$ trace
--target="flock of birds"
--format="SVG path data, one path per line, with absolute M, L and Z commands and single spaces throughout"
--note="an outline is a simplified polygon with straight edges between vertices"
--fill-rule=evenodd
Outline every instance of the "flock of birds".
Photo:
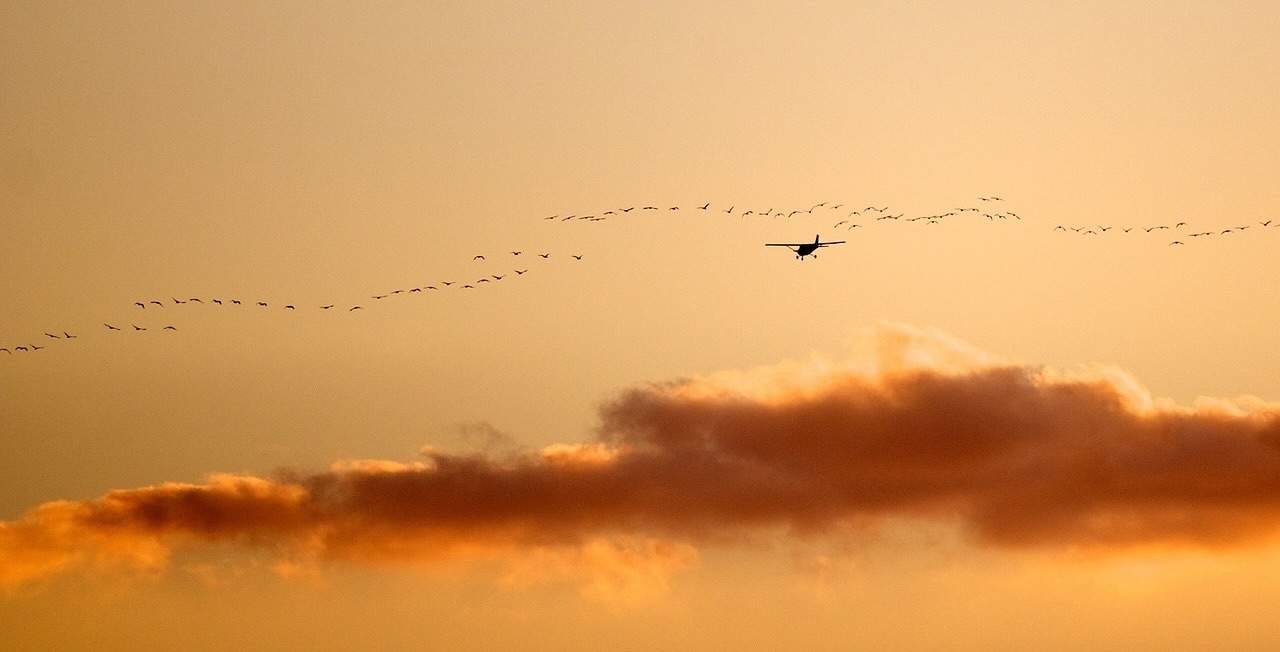
M 737 205 L 713 209 L 710 202 L 687 209 L 677 205 L 662 207 L 654 205 L 632 206 L 610 209 L 594 213 L 545 216 L 543 220 L 564 222 L 573 220 L 577 221 L 598 222 L 622 217 L 639 210 L 640 214 L 649 211 L 664 212 L 668 213 L 682 210 L 724 214 L 730 216 L 736 215 L 742 218 L 754 217 L 789 218 L 806 215 L 830 215 L 833 210 L 847 218 L 834 223 L 831 228 L 843 228 L 850 230 L 863 226 L 857 219 L 876 221 L 897 220 L 937 224 L 945 219 L 972 213 L 991 220 L 1023 219 L 1017 213 L 1000 211 L 987 211 L 977 207 L 964 207 L 929 215 L 921 215 L 908 218 L 905 213 L 888 214 L 889 207 L 870 205 L 860 208 L 852 208 L 845 213 L 846 204 L 824 201 L 805 208 L 787 209 L 777 209 L 770 207 L 763 210 L 741 208 Z M 982 202 L 1002 202 L 1002 197 L 991 196 L 977 198 Z
M 714 208 L 710 202 L 690 207 L 675 205 L 635 205 L 582 214 L 557 214 L 544 217 L 546 221 L 566 222 L 571 221 L 601 222 L 626 216 L 659 213 L 692 212 L 751 218 L 786 219 L 809 216 L 831 219 L 839 218 L 829 228 L 851 230 L 879 224 L 905 223 L 935 225 L 951 220 L 978 219 L 993 223 L 1012 220 L 1021 221 L 1023 216 L 1004 208 L 1005 200 L 995 195 L 978 197 L 973 204 L 927 214 L 911 215 L 873 204 L 865 206 L 826 201 L 801 208 L 745 208 L 736 204 Z M 1183 221 L 1145 226 L 1117 226 L 1105 225 L 1083 226 L 1055 225 L 1052 231 L 1083 236 L 1096 236 L 1130 234 L 1168 234 L 1174 236 L 1167 246 L 1179 246 L 1197 240 L 1280 227 L 1280 220 L 1267 220 L 1223 229 L 1196 230 Z M 244 306 L 258 309 L 309 310 L 352 312 L 364 310 L 372 304 L 366 301 L 339 305 L 335 303 L 313 306 L 232 298 L 171 297 L 166 300 L 156 299 L 138 300 L 132 305 L 136 311 L 146 311 L 148 317 L 164 308 L 192 303 L 231 307 Z M 400 288 L 368 296 L 374 303 L 395 297 L 449 290 L 472 290 L 526 274 L 530 267 L 521 265 L 503 273 L 492 273 L 470 281 L 443 280 L 412 287 Z M 35 353 L 56 342 L 69 342 L 81 336 L 66 330 L 57 330 L 19 342 L 0 343 L 0 357 Z M 131 321 L 102 322 L 105 332 L 177 331 L 177 327 L 171 324 L 160 326 L 140 325 Z M 552 258 L 551 252 L 525 252 L 515 250 L 496 255 L 500 258 L 538 261 Z M 487 261 L 485 254 L 475 254 L 472 261 Z M 572 254 L 568 258 L 581 261 L 583 254 Z
M 1093 227 L 1056 225 L 1053 230 L 1085 236 L 1091 235 L 1141 233 L 1150 234 L 1166 231 L 1176 234 L 1175 239 L 1169 242 L 1167 246 L 1173 246 L 1184 245 L 1192 239 L 1227 235 L 1235 233 L 1241 233 L 1252 228 L 1280 228 L 1280 220 L 1268 220 L 1250 224 L 1240 225 L 1223 229 L 1191 232 L 1187 222 L 1177 222 L 1172 225 L 1163 224 L 1140 227 L 1122 227 L 1099 225 Z
M 257 309 L 276 309 L 288 311 L 308 310 L 353 312 L 365 310 L 375 304 L 364 301 L 345 304 L 327 303 L 319 306 L 232 298 L 170 297 L 166 300 L 152 299 L 135 301 L 131 307 L 136 313 L 148 315 L 159 314 L 161 310 L 193 304 L 223 307 L 243 307 Z M 519 278 L 530 272 L 531 267 L 527 265 L 499 273 L 490 273 L 473 280 L 440 280 L 412 287 L 397 288 L 368 296 L 374 303 L 397 297 L 451 290 L 472 290 L 509 279 Z M 0 357 L 34 353 L 44 349 L 55 342 L 69 342 L 82 336 L 59 328 L 56 332 L 44 332 L 42 337 L 34 337 L 15 343 L 0 344 Z M 171 324 L 161 326 L 139 325 L 137 320 L 102 322 L 102 333 L 176 332 L 178 328 Z M 526 257 L 536 261 L 547 261 L 553 257 L 552 252 L 534 252 Z M 524 251 L 513 250 L 504 255 L 513 260 L 523 255 Z M 574 262 L 583 260 L 584 254 L 571 254 L 566 257 Z M 487 261 L 485 254 L 475 254 L 472 261 Z
M 908 216 L 905 212 L 890 212 L 890 207 L 871 205 L 852 208 L 845 203 L 821 202 L 805 208 L 785 209 L 767 208 L 763 210 L 745 209 L 735 204 L 725 208 L 713 207 L 710 202 L 690 208 L 674 205 L 664 207 L 655 205 L 631 206 L 611 209 L 593 213 L 545 216 L 543 220 L 599 222 L 622 217 L 637 211 L 641 214 L 648 212 L 700 211 L 744 218 L 752 217 L 793 218 L 797 216 L 830 215 L 835 211 L 844 218 L 831 225 L 832 229 L 852 230 L 875 224 L 896 222 L 935 225 L 965 217 L 984 219 L 989 222 L 1023 220 L 1021 214 L 1008 210 L 1003 210 L 1004 198 L 992 195 L 977 197 L 977 204 L 953 208 L 940 212 Z M 1184 245 L 1193 239 L 1240 233 L 1252 228 L 1260 229 L 1280 227 L 1280 220 L 1268 220 L 1222 229 L 1211 229 L 1192 232 L 1187 222 L 1141 226 L 1079 226 L 1057 225 L 1051 230 L 1082 235 L 1120 234 L 1124 233 L 1155 234 L 1170 230 L 1175 236 L 1168 246 Z

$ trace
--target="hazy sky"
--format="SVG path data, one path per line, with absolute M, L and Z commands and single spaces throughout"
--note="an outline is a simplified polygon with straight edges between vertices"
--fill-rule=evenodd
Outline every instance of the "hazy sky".
M 1280 391 L 1276 248 L 1280 248 L 1280 6 L 1266 2 L 1117 2 L 509 3 L 69 3 L 0 1 L 0 544 L 0 643 L 12 650 L 327 649 L 887 649 L 1266 649 L 1280 642 L 1265 606 L 1280 598 Z M 764 243 L 813 240 L 847 240 L 805 261 Z

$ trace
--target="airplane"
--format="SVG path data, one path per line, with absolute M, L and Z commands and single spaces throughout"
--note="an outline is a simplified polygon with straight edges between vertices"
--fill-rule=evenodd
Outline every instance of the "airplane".
M 820 241 L 820 236 L 815 236 L 815 240 L 811 243 L 768 243 L 764 246 L 780 246 L 789 248 L 795 252 L 797 258 L 802 260 L 807 256 L 814 256 L 816 259 L 816 250 L 822 247 L 840 244 L 844 244 L 846 241 L 840 241 L 824 242 Z

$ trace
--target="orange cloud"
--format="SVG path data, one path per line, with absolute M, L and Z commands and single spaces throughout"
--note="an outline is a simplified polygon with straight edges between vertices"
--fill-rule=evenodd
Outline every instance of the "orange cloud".
M 901 515 L 957 523 L 979 546 L 1111 549 L 1151 545 L 1217 546 L 1268 540 L 1280 530 L 1280 405 L 1256 401 L 1205 400 L 1190 408 L 1155 399 L 1129 375 L 1110 367 L 1068 372 L 1007 362 L 941 336 L 891 327 L 880 333 L 873 365 L 838 365 L 817 360 L 633 388 L 604 405 L 596 441 L 500 458 L 424 450 L 424 462 L 351 461 L 316 474 L 291 473 L 272 479 L 219 475 L 200 485 L 166 485 L 112 492 L 94 501 L 45 503 L 15 522 L 0 523 L 0 583 L 11 586 L 81 566 L 123 563 L 142 568 L 162 567 L 172 549 L 218 542 L 278 551 L 284 559 L 383 561 L 500 554 L 560 548 L 601 570 L 589 577 L 658 578 L 690 557 L 681 544 L 780 526 L 799 532 L 837 531 L 845 524 Z M 609 548 L 600 541 L 664 541 L 670 543 Z

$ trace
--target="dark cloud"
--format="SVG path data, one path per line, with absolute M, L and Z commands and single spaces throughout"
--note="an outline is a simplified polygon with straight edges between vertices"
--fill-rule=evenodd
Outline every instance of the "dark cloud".
M 1191 408 L 1156 400 L 1123 371 L 1101 368 L 1069 373 L 1003 362 L 939 337 L 898 328 L 883 332 L 876 345 L 879 367 L 865 369 L 812 362 L 632 388 L 604 404 L 597 440 L 500 458 L 424 451 L 425 461 L 411 464 L 373 461 L 346 463 L 319 473 L 285 473 L 273 479 L 218 475 L 199 485 L 171 485 L 116 491 L 94 501 L 48 503 L 0 527 L 0 583 L 12 585 L 105 558 L 160 565 L 171 549 L 211 542 L 234 542 L 277 550 L 303 550 L 320 559 L 401 560 L 453 554 L 461 550 L 593 545 L 601 536 L 653 537 L 692 542 L 781 526 L 797 532 L 818 533 L 878 518 L 908 516 L 956 523 L 980 546 L 1106 549 L 1154 545 L 1220 546 L 1267 540 L 1280 530 L 1280 406 L 1258 402 L 1203 401 Z

